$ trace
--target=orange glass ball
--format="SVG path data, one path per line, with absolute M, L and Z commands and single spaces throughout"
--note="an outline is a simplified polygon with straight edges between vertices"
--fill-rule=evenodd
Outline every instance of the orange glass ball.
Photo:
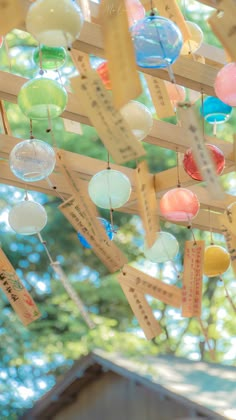
M 96 70 L 103 82 L 106 88 L 106 89 L 111 90 L 111 82 L 109 76 L 108 67 L 108 63 L 106 62 L 102 62 L 97 68 L 97 70 Z
M 193 154 L 192 149 L 189 149 L 185 152 L 183 160 L 183 166 L 185 170 L 190 177 L 195 180 L 201 181 L 203 180 L 200 172 L 195 161 Z M 219 175 L 223 172 L 225 165 L 225 158 L 223 152 L 217 147 L 215 145 L 207 144 L 206 146 L 209 151 L 212 158 L 213 162 L 214 163 L 217 175 Z
M 160 201 L 160 210 L 163 217 L 167 220 L 174 222 L 190 222 L 197 214 L 199 210 L 200 206 L 197 196 L 190 190 L 183 188 L 176 188 L 169 191 L 164 194 Z
M 173 104 L 175 105 L 179 102 L 183 102 L 185 100 L 186 94 L 185 88 L 183 86 L 177 85 L 174 83 L 172 83 L 167 81 L 165 82 L 167 91 L 170 99 Z

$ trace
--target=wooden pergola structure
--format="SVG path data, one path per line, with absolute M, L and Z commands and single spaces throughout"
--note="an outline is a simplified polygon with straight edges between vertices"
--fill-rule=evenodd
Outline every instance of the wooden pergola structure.
M 214 81 L 219 70 L 227 62 L 224 50 L 204 43 L 197 52 L 195 60 L 181 56 L 173 66 L 173 71 L 177 83 L 195 91 L 209 95 L 214 96 Z M 221 232 L 218 216 L 225 211 L 226 207 L 236 199 L 229 194 L 224 202 L 211 199 L 203 186 L 189 177 L 180 164 L 179 172 L 182 186 L 187 187 L 196 193 L 201 204 L 201 208 L 197 216 L 193 221 L 192 227 L 204 230 L 209 230 L 209 218 L 208 209 L 212 210 L 211 217 L 211 229 L 216 232 Z M 179 125 L 175 125 L 159 120 L 154 120 L 153 128 L 144 142 L 183 153 L 189 147 L 185 129 Z M 79 38 L 73 45 L 73 50 L 89 54 L 104 57 L 104 51 L 101 27 L 98 20 L 98 5 L 90 0 L 91 21 L 85 21 Z M 82 179 L 86 183 L 97 172 L 105 168 L 105 162 L 70 152 L 65 152 L 66 159 L 75 182 Z M 0 182 L 21 188 L 25 188 L 25 184 L 15 177 L 9 169 L 8 158 L 11 150 L 21 139 L 5 134 L 0 134 L 0 141 Z M 6 72 L 0 72 L 0 99 L 13 103 L 17 103 L 17 96 L 26 79 Z M 28 185 L 28 188 L 37 191 L 47 194 L 62 194 L 65 198 L 69 197 L 67 183 L 57 167 L 52 175 L 53 182 L 57 187 L 57 192 L 53 191 L 45 180 Z M 157 195 L 161 197 L 164 192 L 177 186 L 177 167 L 154 174 Z M 70 93 L 67 107 L 62 117 L 69 120 L 91 125 L 90 120 L 83 109 L 83 105 L 78 103 L 74 95 Z M 235 171 L 235 160 L 234 145 L 218 138 L 206 136 L 206 141 L 219 147 L 225 153 L 226 163 L 224 174 Z M 133 169 L 113 164 L 114 169 L 119 169 L 130 177 L 132 185 L 132 193 L 129 201 L 120 211 L 132 214 L 138 214 L 138 209 L 136 197 L 134 173 Z M 138 68 L 139 71 L 154 78 L 169 80 L 169 75 L 167 69 L 154 69 Z M 224 1 L 202 0 L 201 2 L 212 7 L 223 9 Z M 148 0 L 142 1 L 147 10 L 151 7 Z M 205 63 L 198 61 L 198 56 L 204 58 Z M 29 2 L 22 0 L 23 4 L 27 6 Z

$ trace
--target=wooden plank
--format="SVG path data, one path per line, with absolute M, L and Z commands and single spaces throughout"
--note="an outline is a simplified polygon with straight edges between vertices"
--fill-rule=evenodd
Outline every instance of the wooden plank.
M 167 122 L 154 120 L 152 129 L 148 136 L 146 137 L 145 142 L 176 151 L 177 147 L 179 152 L 184 152 L 189 146 L 187 141 L 185 129 L 179 126 L 168 123 Z M 2 99 L 13 103 L 17 103 L 17 96 L 22 85 L 26 83 L 27 79 L 8 73 L 0 71 L 0 99 Z M 77 101 L 75 95 L 69 94 L 69 98 L 67 107 L 61 117 L 84 124 L 91 125 L 91 123 L 83 108 L 83 104 Z M 206 136 L 206 140 L 208 143 L 212 143 L 219 147 L 224 152 L 226 159 L 232 162 L 234 161 L 233 154 L 232 144 L 223 140 Z
M 68 185 L 64 178 L 61 174 L 54 172 L 50 177 L 52 184 L 56 186 L 56 189 L 51 188 L 45 180 L 34 183 L 28 183 L 26 188 L 30 191 L 37 191 L 46 194 L 56 196 L 60 193 L 65 199 L 69 198 Z M 0 183 L 12 186 L 16 186 L 18 188 L 25 189 L 25 183 L 17 179 L 11 172 L 7 161 L 2 160 L 0 163 Z M 200 210 L 197 216 L 192 223 L 193 228 L 204 230 L 209 230 L 209 216 L 208 211 Z M 123 212 L 129 214 L 139 214 L 136 202 L 135 191 L 131 195 L 130 201 L 123 207 L 116 211 Z M 211 217 L 211 226 L 213 231 L 216 232 L 221 233 L 220 226 L 218 220 L 218 214 L 212 212 Z M 78 163 L 84 156 L 72 154 L 78 159 Z M 211 209 L 210 202 L 205 203 L 205 207 Z M 75 183 L 78 174 L 74 173 Z M 187 226 L 187 223 L 183 223 L 182 226 Z M 124 171 L 128 169 L 128 168 L 123 167 Z M 73 162 L 73 166 L 77 160 L 73 161 Z M 99 164 L 103 165 L 102 160 Z M 223 212 L 223 208 L 219 209 Z M 171 222 L 167 222 L 168 224 Z M 160 219 L 164 220 L 163 218 Z
M 201 317 L 202 299 L 202 289 L 203 267 L 204 257 L 205 241 L 185 241 L 184 260 L 183 280 L 182 295 L 182 317 Z
M 220 67 L 226 63 L 226 56 L 225 51 L 218 47 L 204 43 L 203 42 L 199 49 L 195 55 L 203 56 L 205 59 L 207 64 L 214 66 Z M 99 4 L 94 2 L 90 0 L 91 19 L 93 23 L 99 24 Z M 218 8 L 216 5 L 220 0 L 206 0 L 201 2 L 212 6 Z M 147 11 L 150 11 L 150 0 L 141 0 L 144 6 Z M 224 8 L 223 7 L 223 2 L 221 2 L 220 9 Z M 99 47 L 102 48 L 102 40 Z M 156 4 L 153 5 L 156 7 Z
M 144 294 L 137 291 L 132 287 L 126 286 L 124 282 L 120 280 L 120 285 L 133 312 L 146 336 L 147 340 L 151 340 L 161 334 L 162 330 L 159 323 L 155 318 L 153 314 L 152 310 L 148 303 Z
M 221 0 L 197 0 L 198 2 L 210 7 L 215 8 L 221 10 L 223 10 L 224 4 L 225 3 Z M 145 8 L 146 11 L 150 11 L 150 0 L 141 0 L 141 2 Z M 155 7 L 155 2 L 154 5 Z
M 176 82 L 179 84 L 194 90 L 199 91 L 203 90 L 208 95 L 214 96 L 215 94 L 213 85 L 218 71 L 218 69 L 209 65 L 190 60 L 181 56 L 173 66 L 173 70 L 175 74 Z M 103 44 L 101 30 L 100 26 L 93 23 L 85 22 L 80 35 L 79 40 L 75 41 L 73 45 L 73 48 L 77 49 L 89 54 L 94 54 L 104 58 Z M 167 69 L 146 69 L 138 67 L 141 72 L 169 81 L 169 75 Z M 212 53 L 212 59 L 214 62 L 214 53 Z M 209 45 L 209 51 L 212 49 Z M 219 64 L 222 68 L 222 63 Z
M 208 22 L 212 30 L 220 41 L 224 48 L 230 58 L 230 61 L 236 61 L 236 34 L 235 21 L 236 5 L 233 0 L 224 0 L 224 13 L 219 14 L 217 10 L 214 14 L 209 17 Z
M 204 137 L 202 132 L 202 128 L 200 124 L 199 119 L 193 107 L 188 105 L 183 107 L 180 105 L 178 109 L 179 114 L 182 126 L 186 129 L 186 136 L 189 142 L 193 155 L 195 161 L 199 169 L 202 178 L 205 182 L 209 195 L 212 199 L 222 200 L 223 201 L 225 197 L 225 193 L 221 185 L 219 177 L 217 176 L 215 164 L 214 164 L 211 153 L 209 151 L 206 146 Z
M 87 181 L 97 172 L 104 169 L 104 161 L 96 159 L 70 152 L 64 152 L 70 169 L 75 180 L 80 179 Z M 228 195 L 225 202 L 210 200 L 206 190 L 188 176 L 182 167 L 180 167 L 180 178 L 182 186 L 190 188 L 193 192 L 197 194 L 203 208 L 210 208 L 216 211 L 223 212 L 226 206 L 235 201 L 235 197 Z M 158 192 L 158 196 L 162 196 L 168 189 L 173 188 L 177 185 L 177 172 L 176 168 L 172 168 L 155 175 L 155 184 Z M 25 184 L 19 180 L 12 174 L 6 161 L 1 161 L 0 166 L 1 169 L 0 174 L 2 182 L 10 185 L 14 185 L 24 189 Z M 20 139 L 4 135 L 0 135 L 0 157 L 7 160 L 11 150 L 20 140 Z M 114 164 L 112 167 L 125 173 L 130 179 L 133 191 L 130 198 L 128 205 L 135 209 L 137 214 L 137 208 L 135 188 L 134 171 L 132 169 Z M 68 197 L 68 190 L 66 182 L 58 172 L 57 166 L 55 171 L 50 178 L 57 187 L 59 192 L 66 198 Z M 36 190 L 48 194 L 56 195 L 56 191 L 52 191 L 45 180 L 28 185 L 30 190 Z M 229 166 L 226 168 L 225 173 L 229 170 L 234 171 L 235 169 L 234 162 L 229 161 Z M 229 144 L 228 152 L 232 150 L 229 156 L 233 155 L 233 145 Z
M 179 6 L 176 1 L 177 0 L 155 0 L 155 8 L 157 8 L 159 14 L 164 17 L 171 20 L 177 25 L 181 32 L 184 40 L 185 42 L 190 39 L 191 35 L 190 31 L 187 25 L 183 15 Z
M 89 117 L 99 136 L 105 147 L 111 155 L 114 161 L 118 163 L 125 163 L 131 160 L 137 159 L 146 153 L 140 142 L 138 142 L 128 124 L 117 109 L 116 110 L 112 104 L 112 98 L 103 83 L 95 69 L 90 71 L 87 71 L 86 76 L 74 77 L 71 83 L 78 102 L 83 102 L 84 106 Z
M 0 250 L 0 287 L 5 294 L 9 302 L 23 324 L 25 326 L 27 326 L 42 316 L 37 306 L 29 293 L 20 280 L 15 271 L 15 270 L 5 254 L 1 248 Z
M 20 0 L 12 0 L 4 1 L 6 0 L 1 0 L 0 3 L 0 19 L 1 35 L 5 35 L 12 30 L 20 25 L 21 25 L 24 20 L 24 11 Z
M 102 32 L 103 36 L 105 55 L 108 62 L 108 68 L 112 91 L 112 98 L 115 108 L 119 109 L 133 99 L 137 98 L 142 92 L 142 88 L 140 78 L 136 68 L 136 59 L 134 47 L 129 28 L 125 0 L 102 0 L 100 4 L 100 15 Z
M 148 247 L 152 247 L 156 239 L 156 233 L 160 230 L 158 214 L 158 208 L 155 188 L 154 181 L 154 176 L 149 173 L 149 169 L 146 161 L 142 161 L 138 166 L 135 172 L 136 176 L 136 186 L 138 206 L 143 225 L 146 235 L 146 240 Z

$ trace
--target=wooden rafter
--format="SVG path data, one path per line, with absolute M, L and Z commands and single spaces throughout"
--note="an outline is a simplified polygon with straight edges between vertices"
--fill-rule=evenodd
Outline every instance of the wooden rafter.
M 203 92 L 209 95 L 214 95 L 214 80 L 218 70 L 225 64 L 225 54 L 223 50 L 209 45 L 203 44 L 199 50 L 197 55 L 204 56 L 207 65 L 184 57 L 179 58 L 173 68 L 177 83 L 199 92 Z M 186 134 L 183 127 L 160 121 L 154 120 L 153 128 L 145 142 L 176 151 L 183 152 L 189 147 Z M 188 187 L 198 195 L 201 205 L 201 209 L 197 217 L 193 222 L 193 226 L 205 230 L 209 230 L 209 221 L 208 212 L 203 209 L 210 209 L 220 213 L 224 211 L 226 206 L 234 201 L 234 197 L 228 195 L 225 203 L 211 200 L 203 186 L 199 185 L 188 176 L 181 165 L 180 167 L 180 177 L 182 186 Z M 70 169 L 76 182 L 88 182 L 92 175 L 106 167 L 105 162 L 66 151 L 66 158 Z M 99 25 L 91 22 L 85 22 L 79 38 L 72 47 L 76 50 L 104 57 L 101 29 Z M 8 161 L 10 151 L 20 139 L 9 136 L 0 135 L 0 143 L 1 173 L 0 178 L 1 182 L 22 188 L 26 185 L 14 177 L 9 168 Z M 24 78 L 0 71 L 0 99 L 15 103 L 21 87 L 26 81 Z M 70 94 L 67 107 L 62 117 L 70 120 L 79 122 L 87 125 L 91 125 L 90 121 L 85 112 L 82 105 L 78 103 L 74 95 Z M 165 171 L 155 174 L 155 182 L 158 196 L 161 197 L 166 190 L 177 186 L 177 171 L 175 167 Z M 235 170 L 235 164 L 232 144 L 216 138 L 206 137 L 207 142 L 216 144 L 224 152 L 226 160 L 225 174 Z M 119 210 L 132 214 L 138 214 L 133 170 L 125 167 L 113 166 L 121 170 L 129 176 L 132 184 L 133 191 L 128 203 Z M 58 192 L 66 198 L 68 197 L 68 187 L 63 177 L 56 168 L 51 178 L 56 187 Z M 49 186 L 46 181 L 31 184 L 27 188 L 48 194 L 57 195 L 56 191 Z M 142 72 L 165 80 L 169 80 L 168 72 L 164 69 L 138 69 Z M 213 231 L 220 231 L 217 214 L 213 213 L 211 222 Z M 98 5 L 92 2 L 92 20 L 95 20 Z M 206 1 L 202 3 L 211 3 Z

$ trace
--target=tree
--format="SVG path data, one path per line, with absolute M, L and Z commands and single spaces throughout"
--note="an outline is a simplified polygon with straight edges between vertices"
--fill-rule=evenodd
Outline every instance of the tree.
M 0 411 L 3 418 L 13 419 L 55 383 L 55 378 L 63 374 L 73 361 L 94 348 L 102 348 L 108 351 L 119 351 L 134 358 L 149 354 L 168 353 L 185 356 L 210 358 L 202 331 L 196 319 L 181 319 L 178 311 L 150 298 L 152 307 L 163 328 L 163 333 L 151 342 L 147 342 L 143 337 L 138 324 L 118 283 L 115 275 L 110 275 L 91 250 L 86 250 L 80 245 L 76 233 L 58 210 L 59 198 L 32 193 L 33 197 L 44 205 L 47 211 L 49 223 L 42 234 L 53 257 L 60 261 L 69 279 L 85 303 L 96 325 L 95 329 L 89 330 L 81 318 L 75 305 L 70 299 L 49 265 L 49 261 L 42 245 L 37 237 L 22 237 L 11 232 L 5 223 L 7 210 L 15 201 L 23 198 L 24 192 L 11 187 L 2 186 L 0 191 L 2 246 L 21 278 L 41 309 L 42 318 L 26 329 L 20 323 L 2 293 L 0 303 L 1 307 L 0 384 Z M 203 296 L 203 319 L 208 328 L 209 341 L 216 353 L 216 360 L 222 362 L 226 353 L 230 360 L 231 339 L 234 335 L 233 324 L 233 309 L 225 298 L 222 285 L 218 278 L 209 279 L 205 278 Z M 145 271 L 152 270 L 157 277 L 174 284 L 181 285 L 175 270 L 171 264 L 157 266 L 145 261 L 143 254 L 144 236 L 140 218 L 116 212 L 114 216 L 115 224 L 119 227 L 116 237 L 117 244 L 127 255 L 130 262 Z M 79 136 L 64 131 L 62 120 L 58 119 L 52 124 L 58 147 L 106 160 L 106 152 L 93 128 L 83 126 L 83 135 Z M 39 71 L 32 61 L 32 52 L 35 47 L 35 43 L 30 36 L 18 31 L 14 31 L 6 37 L 11 53 L 11 68 L 16 74 L 32 77 Z M 161 171 L 175 165 L 176 157 L 174 152 L 150 145 L 145 145 L 150 169 L 153 173 Z M 6 107 L 14 136 L 29 138 L 29 123 L 16 105 L 6 103 Z M 177 236 L 182 251 L 185 240 L 191 237 L 191 233 L 185 228 L 163 222 L 163 228 L 170 231 Z M 51 143 L 51 137 L 47 130 L 47 123 L 33 122 L 33 136 Z M 9 59 L 4 48 L 0 52 L 0 62 L 2 70 L 9 70 Z M 229 139 L 233 132 L 235 121 L 225 127 L 224 137 Z M 69 70 L 71 75 L 74 71 L 69 59 L 61 73 L 62 78 Z M 182 252 L 175 263 L 177 270 L 182 271 Z M 196 238 L 209 240 L 208 234 L 195 231 Z M 151 106 L 150 98 L 145 94 L 139 99 Z M 229 288 L 232 281 L 232 272 L 224 279 Z M 223 243 L 221 235 L 215 235 L 216 242 Z M 109 218 L 109 214 L 102 212 L 102 216 Z M 200 21 L 199 13 L 193 17 Z M 208 30 L 204 27 L 204 32 L 210 35 Z

